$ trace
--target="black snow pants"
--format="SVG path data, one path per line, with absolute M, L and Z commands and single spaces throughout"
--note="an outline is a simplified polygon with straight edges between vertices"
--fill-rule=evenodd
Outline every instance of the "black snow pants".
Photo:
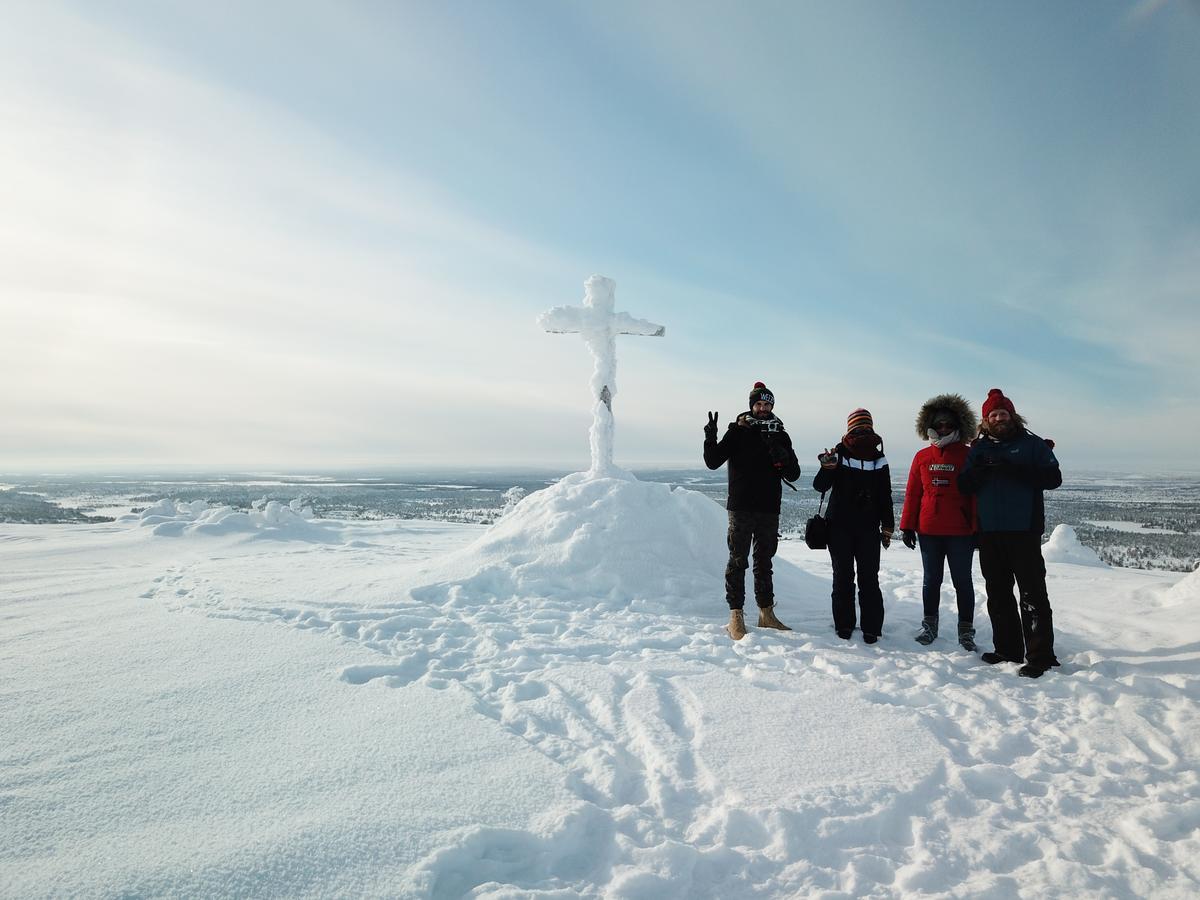
M 757 606 L 764 608 L 774 605 L 772 559 L 778 548 L 779 514 L 729 510 L 728 515 L 729 525 L 727 541 L 730 554 L 725 573 L 726 597 L 730 609 L 743 609 L 745 602 L 745 572 L 752 554 L 755 598 Z
M 1045 563 L 1041 551 L 1041 535 L 1034 532 L 984 532 L 979 535 L 979 559 L 986 586 L 988 612 L 992 627 L 995 653 L 1015 661 L 1026 659 L 1030 664 L 1046 668 L 1059 664 L 1054 654 L 1052 612 L 1047 592 Z M 1019 589 L 1019 604 L 1013 593 L 1014 579 Z
M 831 523 L 828 546 L 833 571 L 832 608 L 835 630 L 842 633 L 853 631 L 856 621 L 855 598 L 855 583 L 857 574 L 858 598 L 861 615 L 861 628 L 864 635 L 881 636 L 884 617 L 883 600 L 878 578 L 881 549 L 880 527 L 878 521 L 851 523 Z

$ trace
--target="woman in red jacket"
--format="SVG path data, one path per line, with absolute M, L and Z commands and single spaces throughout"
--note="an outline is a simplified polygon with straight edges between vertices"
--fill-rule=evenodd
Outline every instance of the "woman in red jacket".
M 976 434 L 977 420 L 967 401 L 957 394 L 944 394 L 932 398 L 923 405 L 916 420 L 916 433 L 930 444 L 917 453 L 910 468 L 900 526 L 905 546 L 914 549 L 919 538 L 923 567 L 923 621 L 916 641 L 927 646 L 937 637 L 941 586 L 947 560 L 957 597 L 959 642 L 966 650 L 975 651 L 973 568 L 975 517 L 975 498 L 960 493 L 957 482 L 968 452 L 968 443 Z

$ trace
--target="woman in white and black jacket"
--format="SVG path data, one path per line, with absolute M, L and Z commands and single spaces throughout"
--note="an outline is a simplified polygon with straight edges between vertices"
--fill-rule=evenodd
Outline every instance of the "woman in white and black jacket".
M 889 547 L 894 528 L 894 518 L 889 467 L 882 449 L 882 439 L 874 432 L 872 415 L 861 407 L 850 414 L 845 435 L 832 451 L 827 450 L 818 456 L 821 466 L 812 486 L 821 493 L 830 492 L 826 515 L 829 525 L 828 549 L 833 567 L 832 608 L 835 630 L 840 638 L 849 640 L 856 624 L 854 596 L 856 574 L 863 640 L 873 645 L 881 634 L 884 618 L 883 602 L 878 577 L 881 547 Z

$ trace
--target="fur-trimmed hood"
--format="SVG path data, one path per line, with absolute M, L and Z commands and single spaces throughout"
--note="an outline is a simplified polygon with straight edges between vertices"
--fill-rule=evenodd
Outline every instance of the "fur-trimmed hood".
M 923 442 L 929 440 L 928 430 L 931 428 L 936 412 L 943 410 L 949 411 L 959 422 L 959 436 L 962 441 L 969 442 L 975 437 L 978 426 L 978 419 L 965 398 L 958 394 L 947 393 L 938 395 L 927 400 L 918 413 L 915 423 L 916 433 Z

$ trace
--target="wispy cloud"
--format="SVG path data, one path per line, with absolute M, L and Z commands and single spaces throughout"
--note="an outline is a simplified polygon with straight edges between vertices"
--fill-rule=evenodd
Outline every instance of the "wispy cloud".
M 579 301 L 583 279 L 596 270 L 618 279 L 618 307 L 669 325 L 666 341 L 621 344 L 618 453 L 639 459 L 693 460 L 703 411 L 740 407 L 754 379 L 769 380 L 799 445 L 826 444 L 853 407 L 866 403 L 897 441 L 927 393 L 1003 386 L 1076 445 L 1090 447 L 1097 398 L 1145 427 L 1179 419 L 1177 400 L 1197 387 L 1190 337 L 1200 332 L 1195 204 L 1200 131 L 1194 32 L 1165 26 L 1178 5 L 1139 8 L 1134 29 L 1117 13 L 1077 18 L 1068 3 L 1014 17 L 985 4 L 957 4 L 930 15 L 881 5 L 693 4 L 684 18 L 670 5 L 617 3 L 479 8 L 468 22 L 443 3 L 367 7 L 309 2 L 282 19 L 269 9 L 216 7 L 24 7 L 13 12 L 0 36 L 0 368 L 6 428 L 0 459 L 199 456 L 215 461 L 584 459 L 589 361 L 579 340 L 538 333 L 532 319 L 547 306 Z
M 531 390 L 538 352 L 531 320 L 537 297 L 520 298 L 520 289 L 587 269 L 453 207 L 435 187 L 368 161 L 317 128 L 261 101 L 164 67 L 119 35 L 77 19 L 58 17 L 62 40 L 23 48 L 7 41 L 0 108 L 5 138 L 0 148 L 5 187 L 0 225 L 0 297 L 5 326 L 0 335 L 0 379 L 12 387 L 8 452 L 36 457 L 88 445 L 96 455 L 151 456 L 173 442 L 173 453 L 248 459 L 284 458 L 296 448 L 292 425 L 301 422 L 326 434 L 325 456 L 354 450 L 328 434 L 352 433 L 360 456 L 404 451 L 413 456 L 438 457 L 444 441 L 412 426 L 439 396 L 487 403 L 495 378 L 477 359 L 499 355 L 511 368 L 510 401 L 520 404 L 520 390 Z M 73 440 L 63 441 L 63 422 L 73 422 Z M 55 72 L 49 79 L 26 77 L 35 69 Z M 504 311 L 516 299 L 527 311 Z M 187 428 L 189 419 L 215 427 Z M 370 412 L 370 429 L 356 423 Z

